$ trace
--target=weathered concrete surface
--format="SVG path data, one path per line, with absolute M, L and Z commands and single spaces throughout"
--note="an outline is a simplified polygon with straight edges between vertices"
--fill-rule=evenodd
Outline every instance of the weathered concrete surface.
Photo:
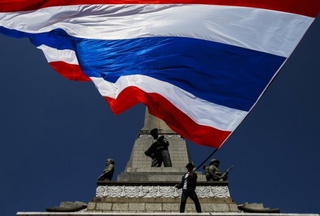
M 87 212 L 96 212 L 173 212 L 179 212 L 181 193 L 181 189 L 177 189 L 173 186 L 178 182 L 159 182 L 153 181 L 129 182 L 123 181 L 125 182 L 98 182 L 96 195 L 88 204 Z M 203 212 L 238 212 L 237 204 L 232 201 L 228 187 L 228 182 L 209 182 L 205 181 L 197 184 L 196 192 L 200 201 Z M 195 212 L 194 204 L 189 198 L 186 207 L 186 212 Z
M 175 133 L 161 120 L 149 114 L 146 109 L 146 113 L 144 127 L 140 131 L 138 136 L 134 143 L 129 160 L 124 171 L 118 176 L 117 181 L 179 181 L 182 175 L 186 170 L 185 166 L 190 161 L 190 157 L 186 143 L 186 141 L 179 135 Z M 153 137 L 148 133 L 154 128 L 158 128 L 159 136 L 165 136 L 169 143 L 169 147 L 168 148 L 172 164 L 172 167 L 151 167 L 152 159 L 144 154 L 144 153 L 150 146 L 154 141 Z M 205 181 L 205 176 L 200 174 L 198 178 L 199 181 Z
M 182 175 L 186 170 L 185 166 L 190 160 L 186 142 L 182 137 L 176 134 L 165 134 L 161 133 L 160 135 L 164 135 L 169 142 L 169 147 L 168 147 L 172 163 L 172 167 L 151 167 L 151 158 L 147 157 L 144 153 L 150 146 L 154 141 L 151 135 L 145 134 L 140 134 L 134 143 L 130 158 L 124 171 L 118 176 L 117 181 L 131 181 L 135 180 L 144 181 L 172 181 L 174 180 L 179 181 Z M 198 180 L 205 180 L 205 176 L 200 175 Z
M 138 198 L 134 199 L 122 198 L 103 198 L 99 199 L 95 198 L 92 202 L 89 203 L 87 211 L 90 212 L 117 212 L 152 213 L 172 213 L 179 212 L 180 198 L 164 198 L 160 199 L 154 198 Z M 236 204 L 231 201 L 231 199 L 217 199 L 203 198 L 199 198 L 203 212 L 237 212 L 239 211 Z M 194 204 L 190 199 L 188 199 L 185 212 L 189 213 L 196 212 Z

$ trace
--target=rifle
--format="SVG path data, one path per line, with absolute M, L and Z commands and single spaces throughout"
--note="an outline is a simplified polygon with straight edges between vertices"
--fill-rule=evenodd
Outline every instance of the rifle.
M 229 167 L 222 175 L 223 176 L 228 175 L 228 172 L 235 166 L 233 165 Z

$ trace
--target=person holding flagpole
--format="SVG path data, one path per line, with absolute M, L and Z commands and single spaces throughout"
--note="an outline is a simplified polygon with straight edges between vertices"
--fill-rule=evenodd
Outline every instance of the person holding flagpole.
M 180 205 L 180 213 L 182 213 L 185 211 L 185 207 L 188 196 L 189 197 L 193 200 L 197 212 L 199 213 L 203 212 L 201 210 L 201 206 L 197 195 L 195 191 L 197 182 L 197 175 L 194 171 L 194 166 L 192 162 L 191 162 L 186 165 L 187 171 L 183 176 L 181 182 L 178 184 L 174 186 L 179 189 L 182 188 L 181 202 Z

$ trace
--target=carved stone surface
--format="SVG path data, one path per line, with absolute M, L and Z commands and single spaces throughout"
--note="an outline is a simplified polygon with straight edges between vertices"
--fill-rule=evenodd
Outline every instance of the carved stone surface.
M 203 198 L 230 198 L 230 195 L 229 190 L 227 186 L 198 186 L 196 189 L 196 190 L 198 197 Z
M 181 196 L 181 188 L 179 190 L 172 186 L 126 186 L 124 185 L 120 186 L 108 185 L 103 186 L 98 186 L 96 190 L 96 197 L 124 198 L 176 198 Z M 227 186 L 199 186 L 195 189 L 199 198 L 230 198 L 229 190 Z

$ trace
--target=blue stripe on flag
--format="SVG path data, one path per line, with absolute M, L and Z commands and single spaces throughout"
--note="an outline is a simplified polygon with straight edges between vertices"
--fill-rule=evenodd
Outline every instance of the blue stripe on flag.
M 144 38 L 121 40 L 83 40 L 78 44 L 77 51 L 80 64 L 85 74 L 90 77 L 102 77 L 110 82 L 114 82 L 121 76 L 136 74 L 142 74 L 170 83 L 187 91 L 202 99 L 218 104 L 237 109 L 248 111 L 255 102 L 261 93 L 286 58 L 224 44 L 195 39 L 174 37 L 151 37 Z
M 114 82 L 121 76 L 137 74 L 143 74 L 175 85 L 189 92 L 198 97 L 211 102 L 232 108 L 247 111 L 253 106 L 263 90 L 286 59 L 283 57 L 269 54 L 234 46 L 208 41 L 189 38 L 175 37 L 151 37 L 121 40 L 107 40 L 83 39 L 72 37 L 62 30 L 58 29 L 48 33 L 34 34 L 26 34 L 37 47 L 42 44 L 59 49 L 71 49 L 76 51 L 79 63 L 81 68 L 86 75 L 90 77 L 102 77 L 110 82 Z

